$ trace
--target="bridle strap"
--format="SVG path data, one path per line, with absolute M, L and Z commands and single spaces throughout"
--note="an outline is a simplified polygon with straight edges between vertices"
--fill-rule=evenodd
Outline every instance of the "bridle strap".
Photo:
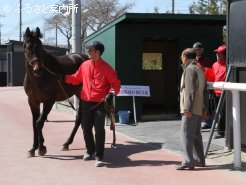
M 77 111 L 79 110 L 76 110 L 74 106 L 71 101 L 70 101 L 68 96 L 62 85 L 60 81 L 56 79 L 56 81 L 57 81 L 59 85 L 67 100 L 70 106 L 73 110 Z M 56 73 L 55 73 L 49 69 L 44 65 L 43 66 L 51 75 L 56 76 Z

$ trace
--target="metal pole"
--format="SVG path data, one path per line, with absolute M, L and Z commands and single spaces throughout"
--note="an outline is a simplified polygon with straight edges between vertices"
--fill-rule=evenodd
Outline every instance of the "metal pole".
M 1 44 L 1 28 L 2 24 L 0 24 L 0 46 Z
M 175 4 L 174 0 L 172 0 L 172 14 L 174 14 L 174 10 L 175 12 L 174 8 L 175 10 L 174 6 L 175 8 Z
M 205 151 L 204 156 L 206 157 L 208 153 L 209 148 L 211 143 L 214 132 L 215 127 L 216 123 L 219 113 L 219 111 L 221 107 L 222 101 L 224 98 L 224 94 L 225 94 L 224 90 L 223 90 L 220 98 L 216 109 L 216 113 L 215 113 L 212 125 L 209 138 Z M 227 82 L 229 79 L 231 73 L 232 65 L 229 65 L 229 68 L 227 73 L 225 82 Z
M 57 29 L 57 21 L 56 24 L 56 48 L 57 46 L 57 42 L 58 44 L 57 37 L 58 36 Z
M 81 53 L 81 21 L 81 4 L 80 0 L 73 0 L 72 2 L 72 6 L 77 8 L 77 12 L 75 8 L 72 13 L 72 52 L 77 53 Z
M 19 36 L 19 41 L 21 41 L 21 37 L 22 33 L 21 35 L 22 29 L 22 0 L 20 0 L 20 20 L 19 27 L 20 25 Z
M 215 128 L 217 119 L 218 119 L 219 113 L 220 110 L 223 105 L 225 91 L 223 90 L 218 103 L 215 114 L 214 116 L 212 125 L 209 138 L 208 142 L 206 147 L 204 156 L 206 157 L 208 153 L 209 148 L 211 143 Z
M 0 46 L 1 44 L 1 28 L 3 25 L 3 23 L 2 25 L 0 20 Z M 4 15 L 0 15 L 0 17 L 6 17 Z
M 135 125 L 137 123 L 136 110 L 135 96 L 133 96 L 133 107 L 134 113 L 134 117 Z
M 72 0 L 72 6 L 74 7 L 73 11 L 72 12 L 72 52 L 75 53 L 81 53 L 81 19 L 81 1 L 79 0 Z M 74 106 L 77 111 L 78 108 L 78 100 L 76 96 L 74 96 Z M 74 115 L 76 115 L 76 113 L 78 112 L 74 111 Z M 77 9 L 75 9 L 76 6 Z
M 232 90 L 232 99 L 233 107 L 232 105 L 233 121 L 233 131 L 234 155 L 234 168 L 236 169 L 240 169 L 241 167 L 241 133 L 240 116 L 240 95 L 239 91 Z

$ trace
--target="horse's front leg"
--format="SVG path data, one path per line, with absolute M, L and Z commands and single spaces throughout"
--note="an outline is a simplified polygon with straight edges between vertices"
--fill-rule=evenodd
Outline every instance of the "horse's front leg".
M 69 137 L 67 140 L 62 146 L 61 150 L 63 151 L 67 151 L 69 149 L 69 145 L 72 144 L 73 141 L 76 133 L 81 123 L 81 117 L 82 111 L 81 113 L 82 105 L 82 101 L 80 101 L 79 104 L 79 109 L 76 116 L 75 124 Z
M 39 144 L 38 151 L 39 155 L 41 156 L 45 155 L 47 151 L 46 146 L 44 146 L 44 139 L 42 131 L 44 124 L 45 120 L 46 120 L 48 115 L 51 110 L 54 103 L 54 101 L 50 101 L 43 103 L 43 110 L 36 123 L 36 125 L 38 136 L 38 140 Z
M 40 104 L 31 100 L 32 99 L 28 98 L 28 102 L 32 113 L 32 117 L 33 121 L 32 119 L 33 131 L 33 145 L 31 149 L 31 150 L 28 151 L 28 157 L 34 157 L 35 155 L 35 151 L 38 147 L 39 143 L 38 145 L 38 135 L 36 126 L 36 122 L 38 119 L 40 115 Z

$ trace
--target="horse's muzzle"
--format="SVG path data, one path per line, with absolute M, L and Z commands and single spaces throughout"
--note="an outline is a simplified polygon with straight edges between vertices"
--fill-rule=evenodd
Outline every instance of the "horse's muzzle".
M 42 68 L 38 67 L 35 67 L 33 68 L 34 74 L 36 77 L 41 77 L 43 75 L 43 71 Z

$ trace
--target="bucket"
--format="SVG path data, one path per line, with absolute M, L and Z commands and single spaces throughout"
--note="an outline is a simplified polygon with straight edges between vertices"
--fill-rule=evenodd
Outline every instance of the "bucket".
M 130 111 L 119 111 L 118 113 L 119 117 L 119 121 L 121 124 L 125 124 L 129 123 L 129 121 Z

